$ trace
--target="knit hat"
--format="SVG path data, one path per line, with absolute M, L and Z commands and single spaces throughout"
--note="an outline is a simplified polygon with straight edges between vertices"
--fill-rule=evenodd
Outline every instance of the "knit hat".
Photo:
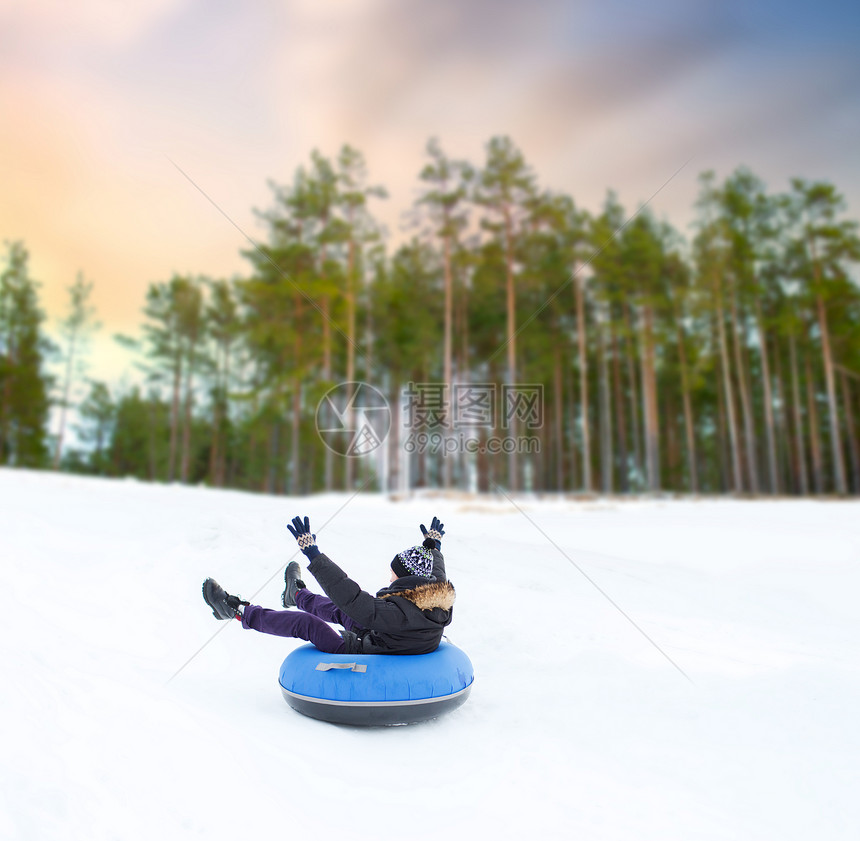
M 433 561 L 432 551 L 427 547 L 419 545 L 408 548 L 395 556 L 391 563 L 391 569 L 400 577 L 415 575 L 426 577 L 432 577 Z

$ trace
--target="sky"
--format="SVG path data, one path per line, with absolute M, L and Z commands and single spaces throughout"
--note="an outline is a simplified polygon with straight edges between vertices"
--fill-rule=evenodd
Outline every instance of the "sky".
M 787 189 L 792 176 L 833 182 L 846 198 L 848 214 L 860 218 L 860 4 L 827 0 L 815 3 L 724 0 L 655 0 L 647 4 L 617 0 L 194 0 L 0 0 L 0 240 L 23 240 L 31 254 L 31 273 L 39 282 L 49 328 L 56 326 L 78 271 L 92 282 L 101 327 L 91 344 L 90 375 L 104 380 L 118 377 L 130 364 L 111 336 L 138 331 L 146 287 L 179 271 L 225 278 L 249 269 L 239 252 L 266 235 L 254 211 L 271 206 L 270 180 L 286 184 L 315 148 L 330 157 L 346 142 L 363 151 L 370 181 L 386 186 L 390 197 L 372 207 L 394 243 L 403 236 L 403 215 L 413 201 L 428 139 L 436 135 L 447 154 L 481 165 L 487 140 L 507 134 L 523 152 L 541 186 L 571 195 L 580 206 L 596 211 L 611 188 L 631 213 L 643 202 L 686 233 L 702 171 L 713 169 L 721 177 L 746 164 L 775 192 Z

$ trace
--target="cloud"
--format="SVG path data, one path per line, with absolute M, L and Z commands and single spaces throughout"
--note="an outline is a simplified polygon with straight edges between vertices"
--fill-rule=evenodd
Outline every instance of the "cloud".
M 322 78 L 307 81 L 335 93 L 345 133 L 363 133 L 407 113 L 413 116 L 424 101 L 432 112 L 423 116 L 441 122 L 449 111 L 496 112 L 490 119 L 496 121 L 509 109 L 517 110 L 524 99 L 534 104 L 524 111 L 552 113 L 568 107 L 591 114 L 622 107 L 712 59 L 736 40 L 741 32 L 716 4 L 689 6 L 673 0 L 640 12 L 633 7 L 620 19 L 597 10 L 596 5 L 555 0 L 530 5 L 514 0 L 442 0 L 432 3 L 389 0 L 372 4 L 361 18 L 328 31 L 325 63 L 318 68 Z M 306 17 L 299 17 L 299 24 L 317 33 L 327 5 Z
M 68 43 L 72 39 L 85 41 L 89 44 L 117 48 L 126 46 L 146 32 L 157 23 L 186 6 L 190 0 L 123 0 L 119 3 L 112 0 L 76 0 L 70 3 L 59 0 L 6 0 L 0 8 L 0 29 L 4 30 L 10 41 L 41 39 L 54 43 L 59 41 Z
M 295 8 L 290 20 L 290 44 L 278 64 L 283 99 L 302 116 L 296 131 L 299 149 L 348 141 L 366 152 L 372 175 L 389 185 L 392 200 L 379 211 L 394 232 L 398 226 L 396 210 L 411 204 L 426 138 L 436 135 L 450 154 L 481 164 L 485 141 L 497 134 L 509 134 L 522 149 L 545 185 L 576 192 L 585 172 L 590 200 L 617 184 L 614 178 L 666 140 L 666 122 L 656 126 L 648 111 L 651 102 L 669 95 L 680 82 L 707 72 L 735 50 L 746 33 L 718 4 L 666 0 L 658 5 L 553 1 L 528 4 L 514 0 L 436 0 L 377 0 L 360 4 L 344 19 L 334 13 L 340 4 L 324 1 Z M 595 151 L 589 144 L 596 136 L 608 140 Z M 681 153 L 670 149 L 667 157 L 682 160 Z M 685 116 L 671 113 L 672 124 Z

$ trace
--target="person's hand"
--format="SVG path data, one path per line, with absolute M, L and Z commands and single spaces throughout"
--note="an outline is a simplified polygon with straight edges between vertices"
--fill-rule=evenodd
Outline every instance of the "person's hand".
M 287 528 L 296 540 L 300 549 L 307 558 L 311 559 L 320 553 L 316 543 L 316 537 L 310 530 L 309 517 L 305 516 L 304 521 L 298 516 L 292 520 L 292 525 L 287 525 Z
M 432 540 L 435 544 L 436 550 L 441 549 L 441 540 L 444 533 L 444 527 L 437 517 L 434 516 L 431 522 L 431 527 L 428 531 L 423 524 L 419 525 L 426 542 L 428 540 Z

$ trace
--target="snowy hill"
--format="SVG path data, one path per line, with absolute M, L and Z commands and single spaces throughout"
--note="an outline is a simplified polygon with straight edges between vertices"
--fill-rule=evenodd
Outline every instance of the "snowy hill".
M 420 498 L 398 502 L 372 495 L 333 495 L 294 499 L 0 469 L 0 549 L 3 595 L 0 838 L 77 841 L 248 837 L 248 833 L 273 832 L 284 838 L 540 839 L 856 839 L 860 834 L 856 788 L 860 773 L 860 504 L 855 502 L 611 501 L 594 502 Z M 284 704 L 276 681 L 280 662 L 298 644 L 214 621 L 199 593 L 206 575 L 263 605 L 278 606 L 284 566 L 297 550 L 284 525 L 295 514 L 309 514 L 321 547 L 370 591 L 384 585 L 393 553 L 418 541 L 418 525 L 437 513 L 447 526 L 444 553 L 459 598 L 449 637 L 471 656 L 477 678 L 469 701 L 456 712 L 421 726 L 371 729 L 339 728 L 299 716 Z

